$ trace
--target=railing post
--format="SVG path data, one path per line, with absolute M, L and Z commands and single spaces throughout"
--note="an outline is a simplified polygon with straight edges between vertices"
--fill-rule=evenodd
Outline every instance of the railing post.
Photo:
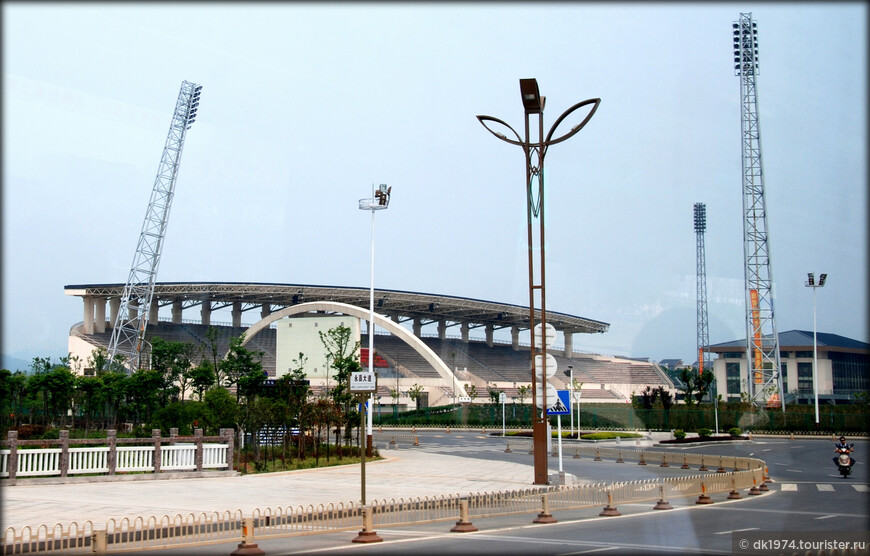
M 59 433 L 59 437 L 61 448 L 59 467 L 61 477 L 67 477 L 69 466 L 69 430 L 61 430 Z
M 169 443 L 170 445 L 174 445 L 178 436 L 178 428 L 176 427 L 171 427 L 170 430 L 170 438 Z
M 203 429 L 197 427 L 194 431 L 194 438 L 196 447 L 195 450 L 195 461 L 196 471 L 198 472 L 202 471 L 203 467 Z
M 152 464 L 153 466 L 153 473 L 157 474 L 160 472 L 161 462 L 161 429 L 152 429 L 152 441 L 154 449 L 153 452 Z
M 242 530 L 243 538 L 242 542 L 238 544 L 238 548 L 229 554 L 232 556 L 259 556 L 265 554 L 263 550 L 259 548 L 257 544 L 253 542 L 254 540 L 254 521 L 253 517 L 247 517 L 243 519 L 243 525 Z
M 552 515 L 549 510 L 548 494 L 544 493 L 541 497 L 542 501 L 542 510 L 533 521 L 533 523 L 542 523 L 547 524 L 552 523 L 556 523 L 557 521 Z
M 15 485 L 18 466 L 18 452 L 17 448 L 18 444 L 18 430 L 9 430 L 7 433 L 7 441 L 10 451 L 7 461 L 8 479 L 10 485 Z
M 351 541 L 355 543 L 365 543 L 382 542 L 383 540 L 373 529 L 373 518 L 371 506 L 365 505 L 360 508 L 361 509 L 363 520 L 363 528 L 353 540 Z
M 618 516 L 622 515 L 614 505 L 613 507 L 613 496 L 612 491 L 606 491 L 607 497 L 607 504 L 603 511 L 599 513 L 599 516 Z
M 95 554 L 106 554 L 107 550 L 107 530 L 93 530 L 91 537 L 91 552 Z
M 471 523 L 469 519 L 469 505 L 467 499 L 460 499 L 460 516 L 454 527 L 449 530 L 452 532 L 471 532 L 478 531 L 478 528 Z
M 114 429 L 107 429 L 107 438 L 108 446 L 107 461 L 108 475 L 112 476 L 116 474 L 117 464 L 117 431 Z
M 227 468 L 229 471 L 233 471 L 234 449 L 234 430 L 230 428 L 223 428 L 218 432 L 222 438 L 222 441 L 226 442 L 227 446 L 226 458 L 227 464 Z
M 669 502 L 665 499 L 664 490 L 664 484 L 659 485 L 660 494 L 660 498 L 652 509 L 657 510 L 664 510 L 673 509 L 673 506 L 669 504 Z

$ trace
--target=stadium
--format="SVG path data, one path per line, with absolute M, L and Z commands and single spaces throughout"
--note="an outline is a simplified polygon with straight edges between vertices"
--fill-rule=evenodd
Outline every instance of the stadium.
M 532 401 L 522 388 L 531 384 L 529 344 L 519 341 L 529 328 L 529 307 L 460 297 L 382 289 L 374 290 L 375 328 L 369 327 L 369 288 L 283 284 L 194 282 L 156 283 L 147 319 L 146 336 L 206 346 L 208 328 L 215 328 L 220 354 L 227 353 L 230 339 L 245 334 L 246 348 L 263 353 L 262 364 L 270 379 L 289 371 L 289 363 L 302 351 L 309 361 L 305 369 L 315 395 L 330 383 L 320 358 L 323 348 L 315 332 L 341 324 L 350 328 L 359 342 L 362 367 L 368 367 L 368 330 L 374 330 L 374 367 L 379 378 L 376 401 L 383 410 L 452 404 L 468 390 L 478 393 L 471 402 L 490 402 L 488 391 L 504 391 L 507 401 Z M 607 333 L 608 323 L 548 310 L 546 321 L 558 331 L 553 353 L 559 370 L 550 381 L 557 389 L 569 389 L 572 375 L 584 402 L 630 402 L 633 393 L 660 386 L 675 392 L 675 386 L 663 369 L 653 362 L 574 351 L 574 335 Z M 93 372 L 88 363 L 95 349 L 108 347 L 123 295 L 124 284 L 65 285 L 65 295 L 83 298 L 83 319 L 70 328 L 68 352 L 80 362 L 79 373 Z M 420 399 L 412 401 L 410 389 L 420 388 Z M 230 321 L 219 322 L 213 316 L 229 313 Z M 472 336 L 477 329 L 483 329 L 484 337 Z M 256 319 L 243 318 L 253 310 Z

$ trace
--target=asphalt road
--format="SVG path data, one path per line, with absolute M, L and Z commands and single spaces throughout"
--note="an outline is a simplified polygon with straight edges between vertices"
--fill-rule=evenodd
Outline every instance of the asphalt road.
M 674 510 L 653 510 L 649 504 L 619 506 L 622 517 L 599 517 L 599 508 L 554 513 L 558 524 L 532 524 L 533 514 L 475 520 L 479 531 L 472 533 L 449 533 L 450 522 L 377 530 L 384 542 L 369 544 L 351 544 L 354 532 L 256 541 L 266 554 L 500 554 L 573 555 L 597 553 L 630 554 L 734 554 L 731 542 L 753 534 L 775 532 L 798 539 L 810 532 L 826 532 L 836 538 L 846 532 L 867 531 L 870 519 L 866 457 L 869 442 L 854 439 L 857 464 L 850 479 L 841 478 L 832 461 L 834 444 L 828 439 L 797 439 L 757 437 L 751 441 L 672 446 L 656 445 L 649 449 L 760 457 L 767 462 L 772 482 L 769 493 L 727 501 L 722 494 L 714 497 L 715 504 L 697 506 L 692 499 L 670 500 Z M 526 449 L 505 453 L 506 440 L 468 431 L 441 432 L 419 431 L 420 449 L 468 458 L 533 462 Z M 566 472 L 591 481 L 614 481 L 684 473 L 676 468 L 661 468 L 656 465 L 639 466 L 635 463 L 594 462 L 589 458 L 573 459 L 569 443 L 563 445 L 563 467 Z M 228 554 L 236 546 L 222 545 L 182 551 L 164 551 L 160 554 Z M 550 457 L 550 469 L 558 468 L 557 458 Z M 624 442 L 625 448 L 634 448 L 633 442 Z

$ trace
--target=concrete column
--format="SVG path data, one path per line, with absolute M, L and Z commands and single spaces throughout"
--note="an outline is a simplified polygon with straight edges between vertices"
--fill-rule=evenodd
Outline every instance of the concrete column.
M 106 329 L 106 297 L 94 297 L 95 307 L 95 333 L 105 333 Z
M 569 358 L 573 356 L 573 333 L 563 331 L 564 347 L 564 357 Z
M 232 327 L 241 327 L 241 317 L 242 315 L 241 302 L 234 302 L 232 306 L 232 312 L 231 310 L 232 318 Z
M 203 465 L 203 428 L 194 428 L 195 454 L 195 461 L 196 471 L 202 471 Z
M 18 430 L 7 430 L 7 447 L 10 452 L 7 457 L 8 480 L 12 486 L 15 484 L 18 465 Z
M 108 445 L 107 462 L 108 474 L 112 476 L 116 474 L 117 462 L 117 431 L 113 429 L 107 429 L 107 439 Z
M 59 430 L 59 436 L 61 451 L 59 460 L 60 474 L 61 477 L 67 477 L 69 468 L 69 430 Z
M 159 321 L 158 319 L 159 307 L 157 300 L 152 298 L 151 304 L 149 308 L 148 325 L 157 325 Z
M 211 303 L 209 301 L 205 301 L 202 303 L 201 314 L 201 324 L 205 326 L 210 325 L 211 307 Z
M 515 325 L 511 327 L 511 331 L 512 347 L 515 350 L 519 350 L 519 327 Z
M 154 469 L 152 471 L 156 474 L 160 472 L 161 460 L 161 429 L 152 429 L 152 442 L 154 447 L 152 464 Z
M 420 318 L 416 316 L 413 320 L 413 334 L 418 337 L 422 336 L 421 335 L 422 327 L 422 323 Z
M 265 318 L 271 314 L 271 310 L 270 305 L 269 303 L 263 303 L 261 309 L 261 314 L 260 312 L 261 319 Z
M 494 326 L 491 324 L 487 324 L 485 327 L 485 333 L 486 345 L 489 347 L 493 347 L 494 341 Z
M 469 343 L 469 324 L 466 322 L 461 322 L 460 325 L 461 338 L 464 343 Z
M 447 326 L 445 320 L 439 320 L 438 323 L 438 336 L 440 340 L 445 340 L 446 338 L 446 330 Z
M 111 328 L 115 329 L 114 328 L 117 322 L 121 299 L 116 297 L 114 297 L 109 299 L 110 314 L 110 318 Z
M 94 300 L 92 296 L 83 296 L 83 332 L 86 334 L 94 334 Z
M 220 428 L 219 434 L 223 443 L 226 443 L 227 449 L 226 460 L 228 464 L 228 470 L 233 471 L 234 453 L 234 429 L 230 428 Z
M 172 304 L 171 312 L 172 324 L 182 324 L 183 309 L 182 300 L 174 300 Z

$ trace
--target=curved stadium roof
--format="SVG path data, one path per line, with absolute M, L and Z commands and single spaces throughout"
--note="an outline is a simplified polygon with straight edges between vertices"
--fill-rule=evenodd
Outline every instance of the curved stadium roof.
M 365 308 L 369 307 L 370 288 L 263 283 L 177 282 L 162 282 L 155 285 L 154 300 L 161 307 L 180 301 L 183 309 L 201 304 L 206 301 L 211 302 L 213 311 L 239 303 L 243 311 L 268 303 L 273 307 L 286 307 L 305 302 L 320 301 L 341 302 Z M 460 297 L 395 290 L 374 289 L 376 312 L 405 319 L 419 318 L 424 325 L 442 320 L 468 323 L 471 327 L 491 325 L 496 329 L 516 326 L 521 329 L 529 329 L 529 307 Z M 547 321 L 558 330 L 567 333 L 602 333 L 608 331 L 609 323 L 547 310 Z M 65 295 L 121 298 L 125 284 L 89 284 L 85 285 L 66 285 Z M 535 309 L 536 321 L 540 319 L 540 309 Z

